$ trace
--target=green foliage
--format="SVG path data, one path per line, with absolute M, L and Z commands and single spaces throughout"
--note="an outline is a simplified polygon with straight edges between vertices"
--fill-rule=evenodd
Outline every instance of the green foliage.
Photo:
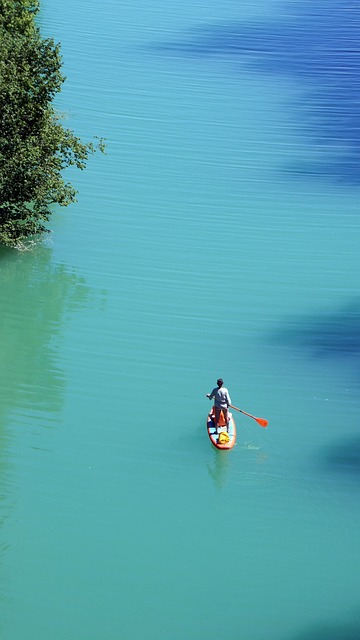
M 72 185 L 64 181 L 62 173 L 67 167 L 74 165 L 81 170 L 85 168 L 88 157 L 98 149 L 104 152 L 104 144 L 83 143 L 71 130 L 64 127 L 52 104 L 53 99 L 60 90 L 65 78 L 61 72 L 62 62 L 59 45 L 49 38 L 43 39 L 35 21 L 35 16 L 39 9 L 39 0 L 0 0 L 0 243 L 17 247 L 22 246 L 27 238 L 48 231 L 44 223 L 50 219 L 50 206 L 55 203 L 65 207 L 76 199 L 76 191 Z
M 29 35 L 35 33 L 36 29 L 36 25 L 34 19 L 39 10 L 39 0 L 0 0 L 0 28 L 12 34 L 25 35 Z

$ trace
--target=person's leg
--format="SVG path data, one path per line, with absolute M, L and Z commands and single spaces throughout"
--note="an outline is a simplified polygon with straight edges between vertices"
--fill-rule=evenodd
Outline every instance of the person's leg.
M 227 431 L 229 430 L 229 422 L 228 409 L 226 408 L 227 409 L 223 409 L 223 413 L 226 425 Z
M 215 427 L 217 428 L 219 427 L 219 423 L 221 408 L 215 406 Z

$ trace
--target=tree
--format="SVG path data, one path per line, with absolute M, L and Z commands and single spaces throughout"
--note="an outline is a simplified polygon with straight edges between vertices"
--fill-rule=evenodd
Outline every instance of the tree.
M 28 238 L 48 231 L 44 223 L 49 220 L 51 213 L 50 206 L 55 203 L 65 207 L 76 200 L 76 189 L 63 179 L 63 170 L 72 165 L 84 170 L 89 156 L 98 149 L 105 151 L 102 139 L 97 143 L 84 143 L 71 130 L 64 127 L 61 118 L 52 104 L 65 79 L 61 71 L 62 65 L 60 46 L 50 38 L 42 38 L 35 19 L 39 9 L 39 0 L 0 0 L 0 243 L 15 247 L 22 247 Z

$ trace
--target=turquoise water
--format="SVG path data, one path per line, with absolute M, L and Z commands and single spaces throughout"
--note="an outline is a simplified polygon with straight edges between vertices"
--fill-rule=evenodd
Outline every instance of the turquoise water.
M 67 81 L 58 104 L 70 125 L 86 140 L 93 134 L 107 137 L 107 156 L 92 159 L 85 173 L 68 175 L 80 190 L 79 203 L 54 215 L 51 237 L 34 251 L 18 255 L 4 250 L 0 255 L 1 347 L 2 592 L 0 637 L 6 640 L 139 640 L 150 638 L 178 640 L 355 640 L 360 634 L 358 575 L 360 441 L 358 436 L 360 323 L 358 288 L 359 179 L 360 169 L 354 111 L 358 89 L 351 74 L 358 58 L 346 58 L 350 21 L 357 34 L 358 20 L 351 3 L 257 1 L 237 3 L 114 2 L 95 3 L 43 0 L 42 30 L 61 42 Z M 270 421 L 266 431 L 249 418 L 236 414 L 238 445 L 230 452 L 213 451 L 204 426 L 209 405 L 205 397 L 221 374 L 236 406 Z

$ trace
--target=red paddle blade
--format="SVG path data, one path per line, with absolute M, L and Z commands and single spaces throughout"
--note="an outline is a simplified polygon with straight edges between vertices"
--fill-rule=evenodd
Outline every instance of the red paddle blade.
M 261 426 L 265 428 L 268 426 L 268 421 L 266 419 L 260 418 L 255 418 L 255 419 L 258 423 Z

